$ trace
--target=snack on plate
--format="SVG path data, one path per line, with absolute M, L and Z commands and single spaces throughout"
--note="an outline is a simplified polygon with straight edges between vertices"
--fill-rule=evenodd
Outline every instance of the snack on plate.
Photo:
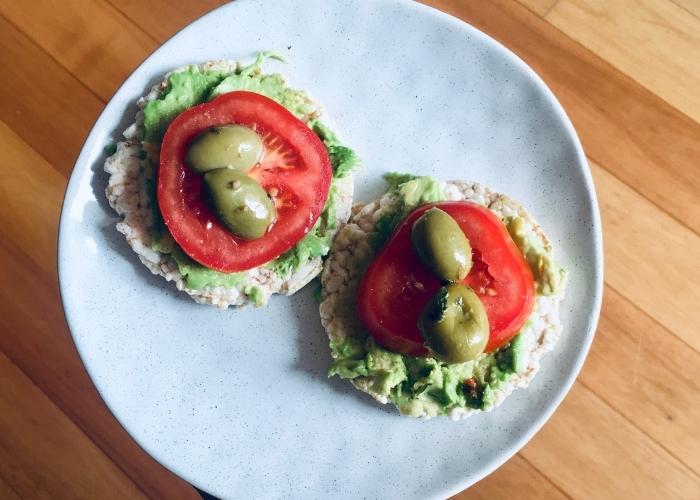
M 110 175 L 106 192 L 110 204 L 123 219 L 116 225 L 144 265 L 190 295 L 196 302 L 214 304 L 221 308 L 250 302 L 264 306 L 272 293 L 291 295 L 320 273 L 323 257 L 328 253 L 333 235 L 350 214 L 353 190 L 352 172 L 358 158 L 321 120 L 321 108 L 303 91 L 290 88 L 280 74 L 264 74 L 261 67 L 266 58 L 279 56 L 262 52 L 250 66 L 231 61 L 216 61 L 183 67 L 170 73 L 139 102 L 135 122 L 124 133 L 125 141 L 118 143 L 104 165 Z
M 561 333 L 558 308 L 565 295 L 566 272 L 553 259 L 553 249 L 539 224 L 515 201 L 482 186 L 461 181 L 441 182 L 430 178 L 388 173 L 389 191 L 377 200 L 354 208 L 352 217 L 337 233 L 322 273 L 321 321 L 329 336 L 333 360 L 328 374 L 351 380 L 354 386 L 382 403 L 392 402 L 403 415 L 426 418 L 445 414 L 456 420 L 497 407 L 516 387 L 526 387 L 539 368 L 540 358 L 551 349 Z

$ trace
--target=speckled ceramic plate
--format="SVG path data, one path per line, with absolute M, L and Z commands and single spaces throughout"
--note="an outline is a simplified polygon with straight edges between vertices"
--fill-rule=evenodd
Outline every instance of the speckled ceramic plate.
M 549 417 L 574 382 L 592 339 L 600 305 L 602 277 L 601 233 L 597 205 L 588 167 L 573 127 L 555 98 L 533 71 L 502 46 L 467 24 L 417 3 L 363 0 L 286 2 L 238 0 L 196 21 L 161 47 L 128 78 L 97 121 L 77 161 L 66 194 L 61 220 L 59 250 L 60 283 L 68 322 L 86 368 L 111 411 L 138 443 L 162 464 L 202 489 L 221 497 L 281 498 L 442 497 L 457 492 L 490 473 L 519 449 Z M 259 50 L 276 50 L 287 56 L 289 64 L 268 63 L 268 70 L 282 71 L 295 86 L 308 90 L 325 108 L 346 141 L 365 161 L 357 176 L 357 201 L 373 199 L 384 189 L 381 173 L 394 170 L 479 181 L 524 203 L 551 236 L 560 259 L 572 273 L 562 316 L 564 334 L 528 390 L 518 391 L 493 413 L 478 415 L 458 424 L 442 417 L 428 422 L 399 417 L 393 409 L 379 406 L 342 380 L 325 378 L 330 353 L 310 286 L 291 298 L 274 297 L 266 309 L 221 310 L 196 304 L 159 278 L 151 276 L 115 229 L 116 217 L 104 199 L 103 149 L 134 118 L 135 100 L 168 71 L 183 64 L 220 58 L 249 59 Z

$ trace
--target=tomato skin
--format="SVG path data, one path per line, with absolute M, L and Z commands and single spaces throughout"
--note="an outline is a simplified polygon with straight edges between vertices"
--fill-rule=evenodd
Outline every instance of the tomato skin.
M 158 203 L 165 224 L 175 240 L 187 255 L 204 266 L 225 273 L 238 272 L 257 267 L 277 257 L 294 246 L 313 226 L 322 212 L 328 196 L 332 174 L 331 164 L 324 144 L 312 130 L 283 106 L 263 95 L 246 91 L 235 91 L 220 96 L 209 102 L 189 108 L 175 118 L 166 131 L 161 146 L 157 188 Z M 262 137 L 266 150 L 261 164 L 249 172 L 275 200 L 277 218 L 262 238 L 254 240 L 238 238 L 228 231 L 208 207 L 203 196 L 203 177 L 190 169 L 185 163 L 186 152 L 191 141 L 200 133 L 212 127 L 239 123 L 255 129 Z
M 358 313 L 363 323 L 378 343 L 390 350 L 414 356 L 430 356 L 417 325 L 422 310 L 443 284 L 420 260 L 412 248 L 410 234 L 414 222 L 429 208 L 438 207 L 452 216 L 468 238 L 473 250 L 474 266 L 462 282 L 472 287 L 482 301 L 489 320 L 490 336 L 485 351 L 490 352 L 506 344 L 525 324 L 534 306 L 535 292 L 533 275 L 526 261 L 498 217 L 485 207 L 469 202 L 441 202 L 421 206 L 409 214 L 399 225 L 362 277 L 358 292 Z

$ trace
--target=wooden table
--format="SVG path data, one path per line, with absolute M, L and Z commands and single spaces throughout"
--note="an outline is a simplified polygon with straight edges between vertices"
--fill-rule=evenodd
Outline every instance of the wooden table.
M 579 133 L 590 162 L 601 206 L 605 236 L 605 299 L 596 339 L 581 375 L 561 407 L 533 440 L 499 470 L 457 497 L 462 498 L 700 498 L 700 336 L 697 325 L 700 306 L 700 2 L 696 0 L 428 0 L 433 5 L 467 21 L 510 48 L 536 70 L 559 98 Z M 0 267 L 3 281 L 0 298 L 0 498 L 130 498 L 134 497 L 197 498 L 196 490 L 155 462 L 131 440 L 102 404 L 80 361 L 64 323 L 56 276 L 56 230 L 63 190 L 79 149 L 92 124 L 114 91 L 139 62 L 181 27 L 217 5 L 219 1 L 157 0 L 0 0 L 0 156 Z

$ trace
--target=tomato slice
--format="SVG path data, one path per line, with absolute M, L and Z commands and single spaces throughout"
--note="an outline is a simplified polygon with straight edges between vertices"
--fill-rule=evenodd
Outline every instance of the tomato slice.
M 332 173 L 330 159 L 323 143 L 309 127 L 278 103 L 262 95 L 246 91 L 236 91 L 224 94 L 209 102 L 192 107 L 177 116 L 166 131 L 161 144 L 157 191 L 159 207 L 166 225 L 175 240 L 187 255 L 208 268 L 227 273 L 247 270 L 261 265 L 277 257 L 295 245 L 313 226 L 322 212 L 328 196 Z M 203 195 L 203 177 L 190 170 L 185 163 L 187 148 L 194 137 L 211 127 L 231 124 L 245 125 L 256 130 L 263 140 L 265 150 L 262 162 L 248 173 L 274 198 L 278 217 L 261 239 L 247 240 L 236 237 L 222 225 L 206 204 Z
M 364 325 L 379 344 L 392 351 L 422 357 L 430 355 L 417 325 L 422 310 L 443 284 L 422 262 L 411 247 L 411 231 L 413 224 L 425 211 L 434 206 L 443 210 L 453 217 L 468 238 L 473 251 L 473 267 L 462 282 L 472 287 L 482 301 L 489 320 L 490 334 L 486 352 L 492 351 L 507 343 L 524 325 L 533 308 L 535 292 L 533 275 L 526 261 L 498 217 L 485 207 L 469 202 L 440 202 L 419 207 L 409 214 L 398 227 L 365 273 L 360 283 L 358 295 L 358 313 Z

